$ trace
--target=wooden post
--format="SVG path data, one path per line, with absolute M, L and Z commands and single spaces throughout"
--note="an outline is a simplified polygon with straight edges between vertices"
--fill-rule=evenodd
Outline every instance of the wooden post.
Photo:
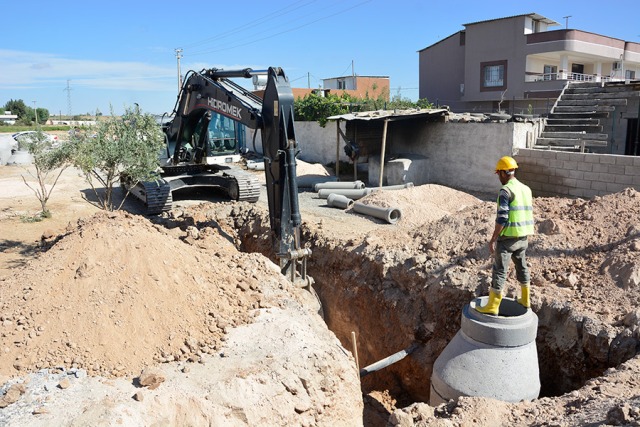
M 354 163 L 354 181 L 356 181 L 358 180 L 357 171 L 357 164 L 358 156 L 356 156 L 353 161 Z M 355 126 L 354 134 L 354 143 L 357 144 L 357 126 Z
M 384 161 L 385 157 L 386 145 L 387 130 L 388 124 L 389 119 L 385 119 L 384 123 L 383 132 L 382 146 L 381 151 L 380 166 L 379 183 L 379 187 L 383 186 Z
M 351 332 L 352 340 L 352 348 L 353 354 L 356 364 L 358 372 L 360 371 L 359 365 L 357 348 L 356 339 L 356 335 L 354 331 Z
M 339 173 L 339 169 L 340 139 L 340 119 L 336 120 L 336 162 L 335 171 L 338 181 L 340 180 Z

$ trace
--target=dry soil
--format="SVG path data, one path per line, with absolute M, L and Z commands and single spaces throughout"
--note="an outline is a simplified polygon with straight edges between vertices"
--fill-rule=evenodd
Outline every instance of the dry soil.
M 488 292 L 491 264 L 486 244 L 493 228 L 494 203 L 488 195 L 472 195 L 440 185 L 426 185 L 397 191 L 374 192 L 360 202 L 402 209 L 402 219 L 394 225 L 349 211 L 331 209 L 311 191 L 300 191 L 304 242 L 313 250 L 309 270 L 322 303 L 327 330 L 304 293 L 292 288 L 275 267 L 265 194 L 257 205 L 227 202 L 193 193 L 178 199 L 169 215 L 146 219 L 132 200 L 121 213 L 101 213 L 84 199 L 92 196 L 76 170 L 66 170 L 49 203 L 54 218 L 32 223 L 40 205 L 22 181 L 23 170 L 16 166 L 0 168 L 0 374 L 7 403 L 0 411 L 0 420 L 15 425 L 90 423 L 100 424 L 168 422 L 188 424 L 357 425 L 640 425 L 640 309 L 640 194 L 633 189 L 594 199 L 535 198 L 536 235 L 531 238 L 529 254 L 533 288 L 532 308 L 539 318 L 538 345 L 542 386 L 542 397 L 530 402 L 508 403 L 482 398 L 461 398 L 435 408 L 428 405 L 429 378 L 435 358 L 459 329 L 460 310 L 473 298 Z M 419 349 L 401 362 L 359 381 L 352 353 L 355 333 L 360 368 L 418 342 Z M 299 162 L 299 175 L 325 175 L 324 168 Z M 151 385 L 141 387 L 142 372 L 152 370 Z M 512 276 L 507 295 L 514 295 L 517 285 Z M 183 406 L 168 404 L 180 394 Z M 265 351 L 258 355 L 249 350 L 256 345 Z

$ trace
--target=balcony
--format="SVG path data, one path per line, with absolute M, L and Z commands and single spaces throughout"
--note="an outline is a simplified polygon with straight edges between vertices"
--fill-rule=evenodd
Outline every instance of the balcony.
M 623 79 L 615 77 L 592 75 L 594 74 L 572 73 L 561 72 L 557 73 L 536 73 L 528 72 L 525 76 L 525 82 L 542 82 L 559 80 L 560 81 L 593 82 L 600 82 L 623 81 L 625 80 Z

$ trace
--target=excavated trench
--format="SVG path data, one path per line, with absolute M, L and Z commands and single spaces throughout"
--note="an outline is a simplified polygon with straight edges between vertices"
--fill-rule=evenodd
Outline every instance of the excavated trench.
M 460 329 L 461 309 L 486 288 L 489 278 L 473 276 L 461 266 L 460 259 L 454 260 L 428 276 L 415 257 L 396 262 L 391 254 L 384 251 L 377 253 L 365 250 L 366 242 L 343 244 L 306 229 L 302 240 L 310 244 L 313 254 L 309 261 L 308 272 L 315 280 L 315 288 L 322 302 L 325 321 L 347 350 L 352 350 L 354 345 L 352 337 L 355 332 L 359 367 L 364 367 L 418 343 L 416 350 L 400 361 L 362 378 L 362 390 L 365 397 L 365 420 L 369 411 L 385 412 L 381 403 L 369 398 L 370 393 L 384 393 L 400 408 L 415 402 L 429 402 L 430 380 L 434 361 Z M 602 375 L 606 369 L 616 366 L 634 356 L 623 336 L 617 336 L 613 328 L 574 311 L 569 303 L 552 303 L 533 307 L 538 317 L 537 347 L 541 386 L 540 397 L 554 397 L 579 388 L 590 379 Z M 232 208 L 228 217 L 233 219 L 240 251 L 260 252 L 274 261 L 268 219 L 248 210 Z M 203 226 L 191 218 L 189 225 Z

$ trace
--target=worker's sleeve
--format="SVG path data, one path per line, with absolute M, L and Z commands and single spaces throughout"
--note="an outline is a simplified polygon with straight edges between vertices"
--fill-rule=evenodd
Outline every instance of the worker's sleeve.
M 509 211 L 509 207 L 511 194 L 507 189 L 503 188 L 499 191 L 498 201 L 497 214 L 496 218 L 496 222 L 504 227 L 506 227 L 508 223 Z

